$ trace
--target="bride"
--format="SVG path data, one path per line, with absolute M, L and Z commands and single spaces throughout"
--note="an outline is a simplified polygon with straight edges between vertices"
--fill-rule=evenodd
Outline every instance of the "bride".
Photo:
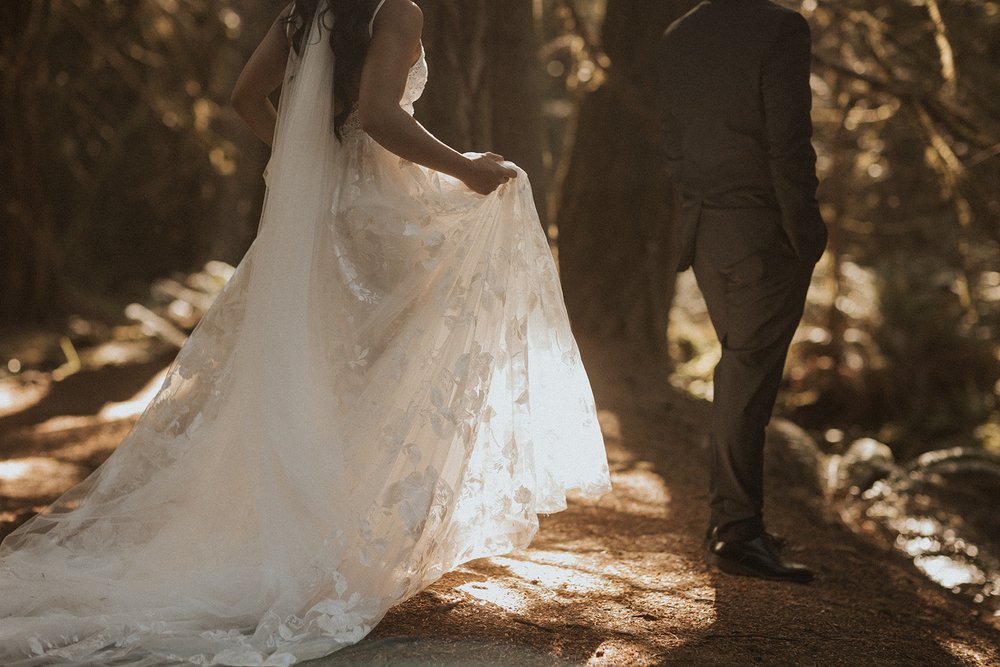
M 524 547 L 537 531 L 537 514 L 564 510 L 568 491 L 596 498 L 611 488 L 592 392 L 568 323 L 554 264 L 523 171 L 496 155 L 459 154 L 435 139 L 410 114 L 428 76 L 420 40 L 421 12 L 410 0 L 301 0 L 283 11 L 249 61 L 234 91 L 234 104 L 256 134 L 273 145 L 259 233 L 231 279 L 169 369 L 162 388 L 116 451 L 100 468 L 0 544 L 0 665 L 147 665 L 167 663 L 282 666 L 321 656 L 361 640 L 392 606 L 420 591 L 459 563 Z M 277 112 L 266 98 L 279 84 L 283 88 Z

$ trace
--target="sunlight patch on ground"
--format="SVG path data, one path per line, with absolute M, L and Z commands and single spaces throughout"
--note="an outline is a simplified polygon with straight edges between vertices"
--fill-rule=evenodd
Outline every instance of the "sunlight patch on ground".
M 494 604 L 510 612 L 519 612 L 525 610 L 529 604 L 527 598 L 520 592 L 494 581 L 475 581 L 458 586 L 455 590 L 482 601 Z
M 962 642 L 962 640 L 946 638 L 942 642 L 944 648 L 964 664 L 987 665 L 991 664 L 990 656 L 986 655 L 981 651 Z
M 531 560 L 508 557 L 493 557 L 490 562 L 505 568 L 521 579 L 556 593 L 564 593 L 568 595 L 583 594 L 595 591 L 610 592 L 616 586 L 605 578 L 588 573 L 581 566 L 581 559 L 579 555 L 565 552 L 537 551 L 530 552 Z
M 165 378 L 167 369 L 165 368 L 154 376 L 143 388 L 127 401 L 106 403 L 101 409 L 97 415 L 63 415 L 50 418 L 34 426 L 31 430 L 37 434 L 50 434 L 66 430 L 89 427 L 104 423 L 134 418 L 142 414 L 159 391 Z M 0 407 L 3 403 L 3 388 L 0 388 Z M 19 405 L 17 410 L 24 410 L 31 405 Z M 39 396 L 38 400 L 44 397 L 44 393 Z
M 86 368 L 91 370 L 98 369 L 108 366 L 123 366 L 129 364 L 145 363 L 150 360 L 151 355 L 149 342 L 141 340 L 116 340 L 107 342 L 85 351 L 81 351 L 81 356 L 84 360 Z
M 649 469 L 650 465 L 644 462 L 637 462 L 632 470 L 614 473 L 614 485 L 629 495 L 630 499 L 650 504 L 657 508 L 664 508 L 670 501 L 670 491 L 662 477 Z
M 669 488 L 661 476 L 647 469 L 644 462 L 636 462 L 631 469 L 612 472 L 612 482 L 616 493 L 608 504 L 620 510 L 652 518 L 666 518 L 669 514 L 669 506 L 671 499 Z
M 0 463 L 0 481 L 8 482 L 9 481 L 16 481 L 26 476 L 30 473 L 31 467 L 27 460 L 14 460 Z
M 85 427 L 94 425 L 97 421 L 93 416 L 57 416 L 46 420 L 32 428 L 33 432 L 39 434 L 49 434 L 61 431 Z
M 633 641 L 617 638 L 604 641 L 598 646 L 585 664 L 595 666 L 640 664 L 644 665 L 655 664 L 656 656 L 650 653 L 648 649 Z
M 690 587 L 690 573 L 681 557 L 667 553 L 651 553 L 641 560 L 609 558 L 605 553 L 580 553 L 576 545 L 565 550 L 530 550 L 524 554 L 493 557 L 485 560 L 492 566 L 503 569 L 499 572 L 492 568 L 485 571 L 472 567 L 472 571 L 489 576 L 490 589 L 473 594 L 483 600 L 486 595 L 505 596 L 505 603 L 496 602 L 507 609 L 512 597 L 497 589 L 515 592 L 529 603 L 536 604 L 543 599 L 550 603 L 570 603 L 579 599 L 602 600 L 601 607 L 606 604 L 623 604 L 634 613 L 651 612 L 658 617 L 669 617 L 676 613 L 687 616 L 695 606 L 706 624 L 715 621 L 715 592 L 713 587 Z M 487 584 L 476 582 L 468 586 L 481 588 Z
M 494 604 L 510 612 L 520 613 L 527 612 L 542 600 L 551 603 L 561 604 L 596 595 L 607 598 L 627 593 L 626 586 L 629 574 L 597 563 L 594 557 L 581 555 L 571 551 L 545 551 L 533 550 L 517 555 L 491 557 L 482 561 L 487 567 L 487 579 L 471 581 L 457 586 L 453 589 L 481 601 Z M 484 571 L 474 566 L 469 571 L 482 575 Z
M 108 403 L 103 406 L 98 415 L 101 420 L 110 421 L 125 419 L 140 415 L 156 395 L 164 382 L 168 369 L 164 368 L 151 379 L 140 391 L 127 401 L 122 402 Z
M 25 385 L 16 380 L 5 380 L 0 383 L 0 417 L 27 410 L 41 401 L 49 392 L 48 384 L 34 383 Z
M 74 464 L 61 462 L 47 457 L 28 457 L 0 462 L 0 495 L 9 498 L 35 498 L 58 494 L 81 479 L 83 472 L 82 468 Z

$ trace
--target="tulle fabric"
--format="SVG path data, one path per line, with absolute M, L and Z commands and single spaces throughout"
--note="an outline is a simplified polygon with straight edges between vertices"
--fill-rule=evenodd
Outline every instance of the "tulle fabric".
M 555 268 L 524 173 L 488 197 L 474 195 L 459 182 L 388 153 L 350 122 L 342 143 L 333 136 L 329 87 L 334 61 L 315 27 L 300 57 L 290 57 L 258 238 L 172 365 L 158 394 L 117 450 L 96 472 L 0 544 L 0 665 L 111 664 L 285 665 L 323 655 L 360 640 L 389 609 L 463 561 L 524 547 L 537 530 L 537 514 L 563 510 L 568 491 L 595 498 L 609 490 L 608 470 L 591 389 L 568 323 Z M 422 59 L 412 71 L 403 104 L 410 110 L 427 75 Z

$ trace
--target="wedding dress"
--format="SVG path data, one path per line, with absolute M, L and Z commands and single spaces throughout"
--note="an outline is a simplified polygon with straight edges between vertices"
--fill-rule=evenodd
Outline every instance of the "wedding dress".
M 525 547 L 537 530 L 537 515 L 565 509 L 568 491 L 595 498 L 609 490 L 608 468 L 590 386 L 569 326 L 555 267 L 524 172 L 489 196 L 475 195 L 459 181 L 392 155 L 365 134 L 352 116 L 340 142 L 333 136 L 329 89 L 335 60 L 317 23 L 300 55 L 289 58 L 259 234 L 227 285 L 174 361 L 158 394 L 112 456 L 94 473 L 8 537 L 0 547 L 0 665 L 109 664 L 285 665 L 324 655 L 361 639 L 391 606 L 416 593 L 461 562 Z M 427 79 L 423 56 L 411 69 L 401 104 L 410 112 Z

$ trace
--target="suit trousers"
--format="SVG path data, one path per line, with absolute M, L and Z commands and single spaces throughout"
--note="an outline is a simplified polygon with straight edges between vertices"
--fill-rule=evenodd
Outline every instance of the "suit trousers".
M 719 540 L 750 540 L 763 532 L 763 455 L 765 427 L 770 420 L 790 343 L 801 318 L 815 262 L 799 260 L 782 228 L 780 210 L 769 208 L 734 209 L 702 208 L 695 237 L 693 269 L 722 349 L 721 358 L 714 370 L 714 393 L 710 431 L 711 457 L 710 492 L 710 531 L 717 526 Z

